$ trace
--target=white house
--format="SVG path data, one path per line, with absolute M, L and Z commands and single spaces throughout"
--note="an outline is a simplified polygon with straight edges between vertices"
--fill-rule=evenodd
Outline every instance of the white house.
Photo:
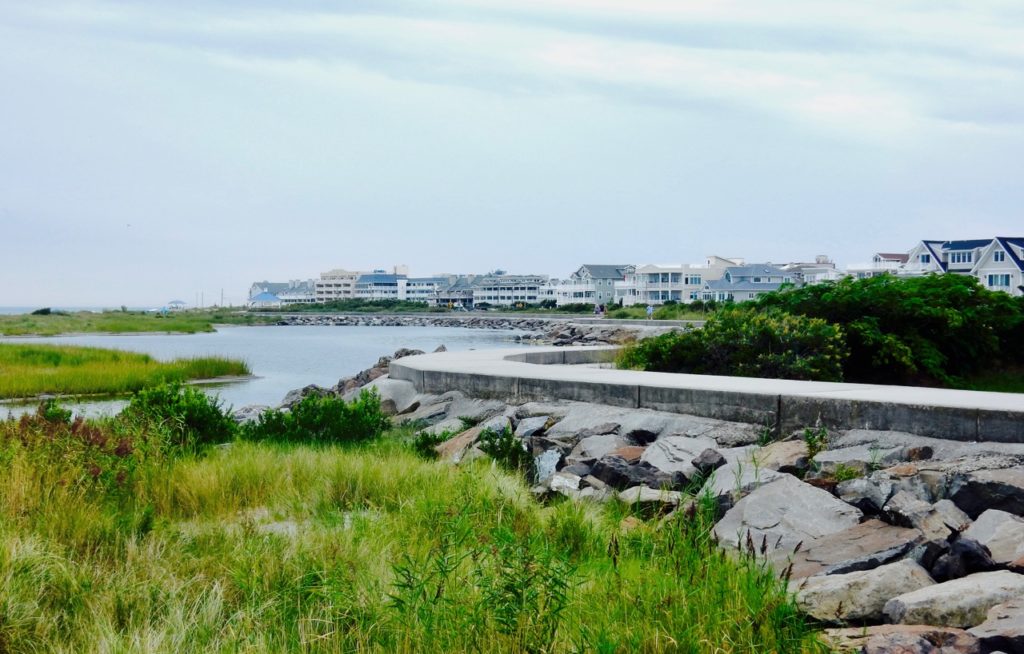
M 704 300 L 725 301 L 734 301 L 739 302 L 754 299 L 765 293 L 777 290 L 784 284 L 794 282 L 792 275 L 778 267 L 767 263 L 739 266 L 728 267 L 721 279 L 708 282 L 704 285 L 702 295 Z
M 1015 296 L 1024 295 L 1024 237 L 996 237 L 978 253 L 970 274 L 978 278 L 982 285 L 991 290 L 1003 291 Z
M 495 306 L 513 306 L 517 304 L 538 304 L 542 295 L 541 289 L 548 283 L 548 277 L 544 275 L 527 275 L 489 274 L 474 279 L 472 283 L 474 307 L 483 303 Z
M 728 259 L 712 255 L 707 258 L 704 264 L 653 265 L 641 265 L 626 274 L 624 280 L 616 284 L 616 301 L 620 301 L 625 306 L 638 304 L 645 305 L 655 305 L 670 301 L 688 303 L 701 298 L 705 282 L 721 279 L 728 267 L 743 264 L 743 259 L 737 258 Z

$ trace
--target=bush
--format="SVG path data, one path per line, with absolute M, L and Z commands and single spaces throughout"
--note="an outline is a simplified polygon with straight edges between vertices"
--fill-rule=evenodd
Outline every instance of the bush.
M 288 411 L 272 410 L 264 412 L 257 421 L 244 426 L 241 433 L 244 438 L 258 441 L 265 440 L 310 443 L 338 443 L 362 441 L 379 437 L 391 425 L 388 417 L 381 412 L 380 400 L 376 392 L 363 389 L 355 401 L 348 403 L 338 397 L 329 395 L 325 396 L 308 395 Z
M 1024 362 L 1024 348 L 1020 345 L 1024 330 L 1024 302 L 1005 293 L 986 290 L 976 278 L 955 274 L 944 274 L 905 279 L 887 275 L 865 279 L 852 279 L 788 289 L 762 296 L 756 304 L 763 309 L 822 319 L 841 326 L 846 333 L 850 354 L 845 366 L 845 379 L 860 382 L 957 384 L 960 378 L 999 364 Z
M 184 386 L 177 382 L 164 384 L 140 391 L 135 394 L 122 414 L 123 418 L 161 427 L 168 434 L 172 445 L 186 448 L 209 444 L 222 443 L 234 439 L 238 426 L 222 407 L 219 400 L 192 386 Z
M 489 455 L 505 469 L 522 473 L 531 483 L 536 476 L 535 463 L 533 458 L 523 441 L 515 436 L 507 426 L 503 431 L 499 432 L 489 429 L 485 429 L 481 432 L 478 442 L 481 451 Z
M 438 458 L 437 446 L 453 437 L 455 434 L 449 431 L 443 431 L 439 433 L 434 433 L 427 431 L 420 431 L 415 437 L 412 442 L 412 448 L 419 456 L 425 459 L 432 460 Z
M 747 307 L 738 307 L 720 311 L 709 318 L 703 329 L 671 333 L 643 340 L 623 350 L 618 359 L 619 367 L 658 371 L 806 380 L 839 381 L 843 380 L 843 364 L 848 354 L 842 329 L 821 319 L 790 315 L 779 311 L 760 311 Z

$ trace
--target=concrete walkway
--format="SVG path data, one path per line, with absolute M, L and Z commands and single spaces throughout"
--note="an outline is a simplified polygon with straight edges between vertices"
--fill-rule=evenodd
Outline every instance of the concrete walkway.
M 820 424 L 832 429 L 867 429 L 903 431 L 926 436 L 966 441 L 1024 442 L 1024 394 L 997 393 L 928 388 L 626 371 L 578 365 L 612 360 L 617 347 L 541 348 L 526 350 L 490 350 L 428 354 L 391 362 L 390 377 L 411 381 L 421 393 L 439 393 L 455 389 L 477 397 L 491 397 L 517 402 L 564 399 L 635 408 L 646 408 L 763 425 L 781 434 Z

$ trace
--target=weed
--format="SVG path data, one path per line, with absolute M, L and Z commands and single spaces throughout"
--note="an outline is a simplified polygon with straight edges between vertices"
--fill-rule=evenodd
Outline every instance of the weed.
M 535 462 L 523 441 L 515 436 L 510 428 L 506 427 L 503 431 L 499 432 L 487 428 L 481 432 L 478 442 L 480 449 L 496 461 L 507 470 L 522 473 L 529 481 L 533 481 L 536 475 Z
M 226 442 L 233 439 L 237 431 L 237 425 L 222 408 L 219 399 L 210 396 L 194 387 L 171 383 L 138 392 L 132 399 L 122 415 L 127 419 L 162 427 L 169 435 L 173 444 L 185 448 Z
M 454 436 L 453 432 L 445 431 L 438 433 L 426 431 L 420 431 L 416 435 L 412 442 L 413 451 L 422 458 L 430 460 L 438 458 L 438 454 L 435 448 L 440 444 L 445 442 Z
M 803 439 L 806 445 L 808 459 L 811 460 L 819 453 L 827 447 L 829 434 L 827 430 L 823 425 L 815 429 L 809 428 L 805 428 L 803 434 Z
M 855 467 L 841 463 L 837 464 L 831 475 L 836 482 L 841 482 L 862 477 L 862 473 Z

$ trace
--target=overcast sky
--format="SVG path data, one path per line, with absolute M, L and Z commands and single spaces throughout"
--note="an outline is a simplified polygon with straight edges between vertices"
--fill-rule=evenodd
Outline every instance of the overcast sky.
M 709 254 L 782 262 L 827 254 L 842 265 L 868 260 L 875 251 L 906 251 L 922 238 L 975 238 L 1024 233 L 1024 3 L 1014 0 L 824 2 L 820 0 L 622 0 L 242 1 L 52 2 L 0 2 L 0 305 L 159 305 L 173 298 L 242 301 L 252 280 L 310 278 L 329 268 L 368 269 L 406 263 L 418 275 L 503 269 L 566 276 L 582 263 L 695 263 Z

